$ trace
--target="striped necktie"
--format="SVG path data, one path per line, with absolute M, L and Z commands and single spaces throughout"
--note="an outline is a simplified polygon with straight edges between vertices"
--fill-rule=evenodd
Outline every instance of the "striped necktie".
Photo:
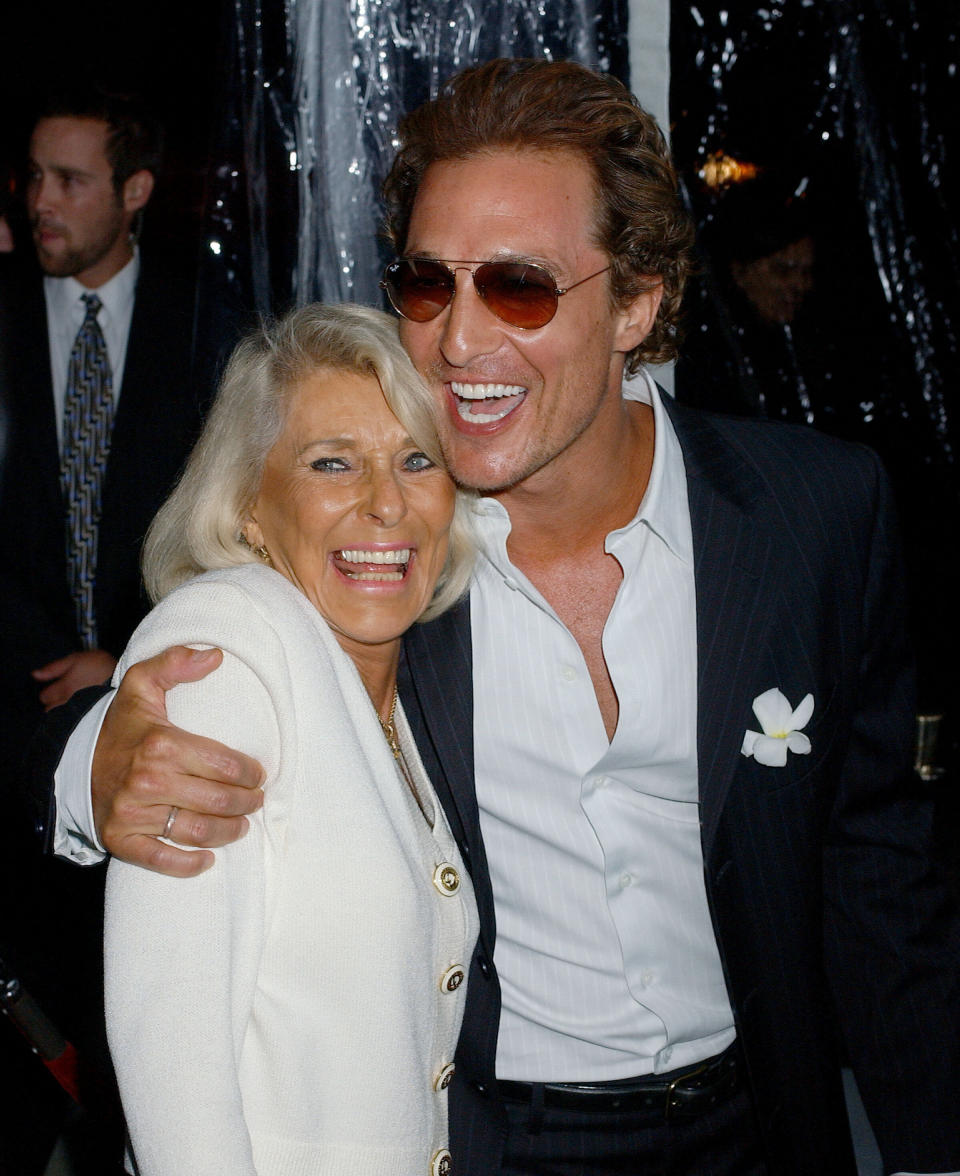
M 78 628 L 84 649 L 97 647 L 96 622 L 93 597 L 96 569 L 98 528 L 100 519 L 102 487 L 109 449 L 113 415 L 112 375 L 104 337 L 96 317 L 103 304 L 97 294 L 83 294 L 86 312 L 71 352 L 68 369 L 62 439 L 61 482 L 66 508 L 66 539 L 68 582 L 75 606 Z

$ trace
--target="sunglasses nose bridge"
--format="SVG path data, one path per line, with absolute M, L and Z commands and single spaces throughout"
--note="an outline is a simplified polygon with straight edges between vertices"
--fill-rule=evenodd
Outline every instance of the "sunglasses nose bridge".
M 446 307 L 440 330 L 439 347 L 447 363 L 455 367 L 462 367 L 479 357 L 496 351 L 502 344 L 502 330 L 503 322 L 483 296 L 475 280 L 475 275 L 482 262 L 474 265 L 463 264 L 447 266 L 454 279 L 451 298 Z
M 455 297 L 458 289 L 458 276 L 461 272 L 469 275 L 470 280 L 473 284 L 475 290 L 479 293 L 479 289 L 476 283 L 475 274 L 479 266 L 459 265 L 448 266 L 452 281 L 451 300 Z
M 446 303 L 437 309 L 437 315 L 444 310 L 450 309 L 456 297 L 458 290 L 458 274 L 462 271 L 470 275 L 472 280 L 478 266 L 458 265 L 449 265 L 438 261 L 437 266 L 444 272 L 449 283 L 448 296 Z M 476 290 L 476 284 L 474 280 L 474 287 Z
M 462 264 L 450 265 L 446 267 L 452 279 L 449 305 L 451 309 L 457 294 L 464 289 L 468 290 L 472 284 L 473 293 L 480 299 L 487 311 L 491 310 L 486 298 L 485 289 L 477 280 L 477 272 L 483 267 L 484 263 L 477 263 L 472 265 Z M 459 309 L 467 310 L 468 304 L 461 297 Z M 464 279 L 462 288 L 458 276 L 461 272 L 469 277 Z
M 510 320 L 502 315 L 496 304 L 496 299 L 490 297 L 491 292 L 489 282 L 482 280 L 478 280 L 478 274 L 484 271 L 488 274 L 497 267 L 487 262 L 480 262 L 470 265 L 462 264 L 448 267 L 454 279 L 451 302 L 457 291 L 457 284 L 456 275 L 462 271 L 470 276 L 474 293 L 488 314 L 492 314 L 498 322 L 511 325 Z

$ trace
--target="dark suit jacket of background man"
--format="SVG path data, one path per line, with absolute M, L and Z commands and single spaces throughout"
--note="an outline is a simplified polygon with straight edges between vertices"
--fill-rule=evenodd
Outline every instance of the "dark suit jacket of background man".
M 115 418 L 103 494 L 95 594 L 100 646 L 117 656 L 149 606 L 140 586 L 139 552 L 145 530 L 172 485 L 199 430 L 201 409 L 211 396 L 213 374 L 196 372 L 193 341 L 194 293 L 189 283 L 174 279 L 144 256 L 136 291 L 122 385 Z M 0 510 L 6 555 L 0 564 L 0 602 L 4 616 L 2 639 L 4 680 L 19 694 L 31 669 L 81 647 L 67 581 L 65 549 L 65 510 L 59 483 L 59 458 L 52 394 L 46 315 L 41 276 L 38 271 L 14 277 L 0 293 L 10 304 L 0 345 L 6 354 L 10 424 L 8 452 Z
M 32 265 L 4 271 L 0 281 L 0 364 L 8 413 L 8 443 L 0 490 L 0 531 L 4 552 L 0 565 L 0 706 L 5 746 L 0 777 L 5 815 L 1 847 L 7 878 L 1 948 L 64 1028 L 84 1040 L 92 1000 L 99 1001 L 99 929 L 101 921 L 102 870 L 80 870 L 60 862 L 41 862 L 34 831 L 16 819 L 11 805 L 21 782 L 23 752 L 43 714 L 30 671 L 81 647 L 66 576 L 65 509 L 59 482 L 59 463 L 42 274 Z M 201 411 L 213 392 L 215 344 L 201 348 L 194 334 L 195 292 L 190 278 L 170 273 L 143 251 L 103 491 L 95 595 L 100 646 L 117 656 L 149 606 L 141 587 L 139 557 L 145 530 L 174 482 L 200 427 Z M 94 1053 L 103 1048 L 100 1039 L 87 1047 Z
M 831 1005 L 838 1005 L 846 1045 L 890 1170 L 951 1170 L 960 1167 L 960 934 L 944 893 L 930 875 L 927 814 L 911 771 L 914 720 L 911 670 L 887 483 L 872 452 L 795 427 L 712 416 L 665 400 L 685 455 L 694 545 L 698 641 L 698 744 L 702 839 L 710 909 L 773 1176 L 854 1173 Z M 496 924 L 473 783 L 472 696 L 469 608 L 464 606 L 408 633 L 400 689 L 419 746 L 470 868 L 481 914 L 481 938 L 469 975 L 468 1002 L 451 1093 L 451 1148 L 458 1173 L 481 1176 L 497 1172 L 505 1120 L 495 1098 L 494 1063 L 501 1000 L 493 959 Z M 795 707 L 809 691 L 814 695 L 810 756 L 789 755 L 785 768 L 768 768 L 740 754 L 744 732 L 758 727 L 751 701 L 776 686 Z
M 714 926 L 772 1176 L 828 1176 L 855 1172 L 839 1072 L 840 1052 L 830 1008 L 837 1004 L 851 1058 L 890 1170 L 950 1170 L 960 1167 L 960 934 L 954 909 L 931 870 L 927 850 L 929 815 L 911 771 L 914 720 L 911 660 L 904 636 L 903 599 L 888 486 L 873 453 L 793 426 L 723 418 L 666 399 L 684 453 L 694 542 L 698 633 L 698 750 L 705 877 Z M 494 1068 L 500 1009 L 499 983 L 494 966 L 495 916 L 473 782 L 472 691 L 469 609 L 467 604 L 407 633 L 400 679 L 406 713 L 474 881 L 481 921 L 450 1098 L 451 1148 L 461 1176 L 491 1176 L 498 1172 L 506 1122 L 495 1095 Z M 814 694 L 810 756 L 790 755 L 785 768 L 767 768 L 740 754 L 745 730 L 758 728 L 751 701 L 775 686 L 796 706 L 807 692 Z M 51 714 L 34 762 L 37 823 L 49 825 L 53 809 L 48 783 L 69 732 L 90 698 Z

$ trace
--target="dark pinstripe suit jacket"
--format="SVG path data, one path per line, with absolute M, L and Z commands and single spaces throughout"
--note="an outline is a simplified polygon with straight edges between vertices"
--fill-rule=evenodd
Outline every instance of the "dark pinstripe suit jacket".
M 685 457 L 695 552 L 698 649 L 698 738 L 702 839 L 710 909 L 772 1173 L 818 1176 L 855 1171 L 839 1076 L 838 1023 L 890 1170 L 943 1171 L 960 1168 L 960 931 L 950 904 L 931 874 L 927 852 L 928 816 L 911 771 L 914 705 L 902 590 L 887 482 L 872 452 L 795 427 L 713 416 L 667 402 Z M 483 927 L 474 962 L 451 1102 L 452 1148 L 458 1172 L 482 1176 L 498 1172 L 504 1120 L 493 1087 L 500 995 L 493 961 L 495 918 L 473 782 L 471 650 L 468 606 L 408 633 L 401 679 L 405 708 L 473 875 Z M 786 768 L 767 768 L 740 754 L 744 731 L 756 725 L 751 700 L 774 685 L 795 705 L 809 691 L 815 697 L 810 756 L 790 756 Z

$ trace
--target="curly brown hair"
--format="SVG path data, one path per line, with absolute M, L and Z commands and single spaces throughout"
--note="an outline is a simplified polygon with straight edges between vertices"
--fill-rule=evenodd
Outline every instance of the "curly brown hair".
M 387 238 L 400 256 L 404 251 L 414 199 L 426 169 L 434 162 L 460 159 L 497 148 L 580 151 L 592 168 L 597 199 L 596 242 L 611 257 L 611 292 L 615 306 L 625 307 L 642 292 L 662 283 L 663 295 L 656 321 L 648 336 L 627 356 L 626 371 L 633 372 L 642 363 L 661 363 L 676 357 L 680 305 L 691 262 L 692 224 L 680 200 L 676 176 L 663 136 L 654 119 L 619 81 L 573 62 L 556 62 L 534 59 L 497 59 L 459 73 L 445 83 L 437 97 L 403 118 L 398 129 L 400 148 L 384 186 Z

